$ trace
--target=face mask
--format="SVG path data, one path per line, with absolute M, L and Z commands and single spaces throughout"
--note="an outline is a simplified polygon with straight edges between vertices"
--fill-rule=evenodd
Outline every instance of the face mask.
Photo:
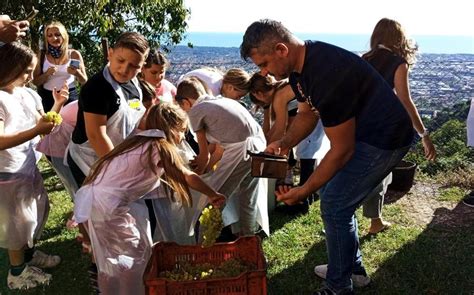
M 60 58 L 62 55 L 62 51 L 60 47 L 54 47 L 49 44 L 48 45 L 48 53 L 54 58 Z

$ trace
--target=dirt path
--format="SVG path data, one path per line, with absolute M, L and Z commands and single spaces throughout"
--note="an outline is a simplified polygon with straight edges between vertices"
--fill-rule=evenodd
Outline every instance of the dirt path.
M 460 202 L 442 201 L 438 200 L 441 188 L 440 184 L 421 181 L 416 180 L 411 190 L 407 193 L 405 192 L 387 191 L 386 203 L 396 203 L 402 206 L 404 210 L 415 223 L 422 226 L 431 225 L 429 226 L 440 225 L 448 227 L 455 226 L 474 226 L 474 209 L 465 205 Z

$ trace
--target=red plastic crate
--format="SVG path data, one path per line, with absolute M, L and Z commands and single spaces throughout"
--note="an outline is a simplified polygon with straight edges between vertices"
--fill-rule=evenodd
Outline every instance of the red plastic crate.
M 199 245 L 187 246 L 181 245 L 171 242 L 161 242 L 154 245 L 152 256 L 147 266 L 144 277 L 147 295 L 208 295 L 212 294 L 239 295 L 267 295 L 266 274 L 266 264 L 261 245 L 260 237 L 251 236 L 240 238 L 234 242 L 228 243 L 217 243 L 211 247 L 207 248 L 203 248 Z M 194 264 L 210 263 L 214 265 L 217 265 L 231 258 L 237 258 L 255 265 L 257 270 L 245 272 L 237 277 L 201 280 L 195 281 L 174 281 L 164 278 L 159 278 L 158 275 L 161 271 L 171 270 L 175 268 L 177 264 L 187 262 Z

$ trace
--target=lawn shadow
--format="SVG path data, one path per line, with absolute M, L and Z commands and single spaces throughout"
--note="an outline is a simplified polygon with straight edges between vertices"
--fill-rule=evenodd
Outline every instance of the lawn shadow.
M 47 269 L 46 272 L 52 274 L 53 278 L 49 286 L 33 288 L 29 290 L 15 291 L 9 290 L 6 285 L 6 281 L 8 266 L 7 251 L 2 251 L 0 255 L 0 275 L 1 279 L 0 288 L 0 294 L 10 294 L 14 295 L 18 294 L 67 294 L 76 295 L 93 294 L 89 286 L 89 281 L 87 271 L 90 264 L 90 256 L 81 253 L 81 246 L 73 239 L 67 239 L 58 241 L 45 241 L 37 248 L 45 253 L 59 255 L 62 259 L 60 264 L 56 267 L 52 269 Z
M 302 215 L 291 215 L 276 211 L 274 211 L 269 214 L 270 226 L 270 232 L 272 233 L 279 230 L 280 229 L 286 224 L 294 219 Z
M 406 195 L 411 191 L 409 190 L 400 191 L 392 190 L 387 190 L 387 191 L 384 197 L 384 204 L 391 204 L 396 202 L 400 199 Z
M 371 290 L 376 289 L 378 294 L 473 294 L 474 288 L 474 240 L 474 210 L 460 203 L 452 210 L 445 208 L 438 208 L 434 213 L 433 219 L 423 232 L 418 236 L 414 242 L 406 244 L 391 257 L 382 263 L 372 276 L 374 282 Z M 369 292 L 363 294 L 370 294 Z
M 43 240 L 47 240 L 54 237 L 60 235 L 65 229 L 66 231 L 67 224 L 66 226 L 67 221 L 71 216 L 71 212 L 66 212 L 62 214 L 61 215 L 60 222 L 56 223 L 54 227 L 49 226 L 44 228 L 40 238 Z
M 314 265 L 327 263 L 326 248 L 325 241 L 321 240 L 311 246 L 307 253 L 302 259 L 295 262 L 294 264 L 286 266 L 278 273 L 272 276 L 268 280 L 268 294 L 273 295 L 281 295 L 310 294 L 314 291 L 322 286 L 323 280 L 317 278 L 314 272 Z M 269 263 L 273 263 L 270 260 Z

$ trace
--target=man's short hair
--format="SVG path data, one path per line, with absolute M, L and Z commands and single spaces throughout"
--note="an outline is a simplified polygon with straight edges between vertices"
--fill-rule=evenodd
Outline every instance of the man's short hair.
M 262 19 L 251 24 L 247 29 L 243 37 L 243 40 L 240 49 L 241 58 L 247 61 L 250 56 L 251 50 L 255 48 L 261 53 L 271 53 L 275 44 L 281 42 L 289 42 L 294 39 L 292 33 L 280 22 L 269 19 Z

